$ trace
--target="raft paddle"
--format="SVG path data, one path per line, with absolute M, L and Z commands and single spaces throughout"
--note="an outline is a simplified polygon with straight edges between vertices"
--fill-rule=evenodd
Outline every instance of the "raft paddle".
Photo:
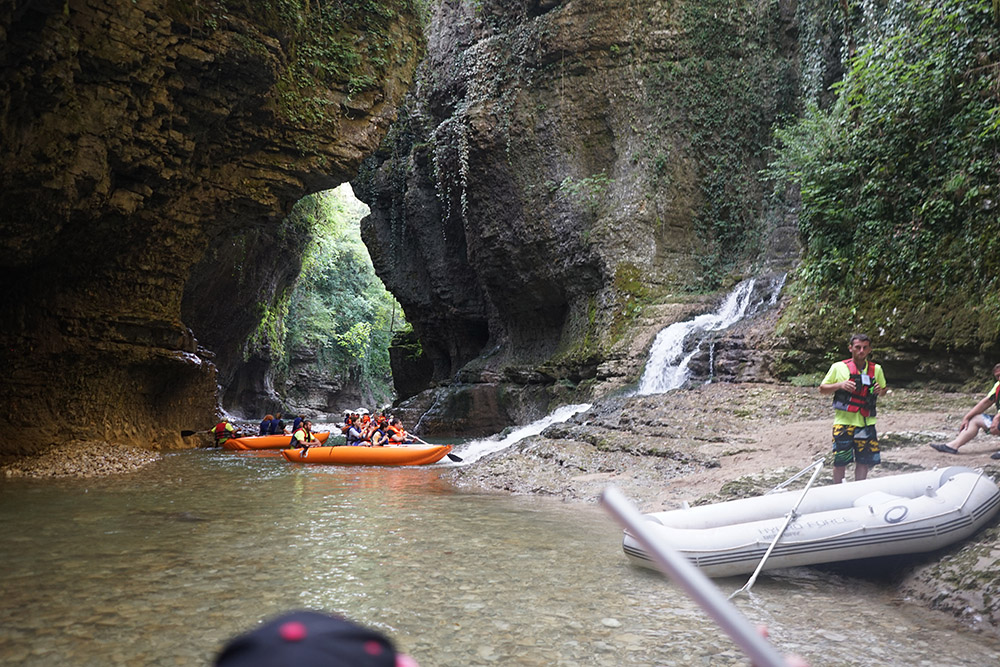
M 748 593 L 755 582 L 765 563 L 774 548 L 791 522 L 798 517 L 797 510 L 801 503 L 822 469 L 823 465 L 823 459 L 819 459 L 802 471 L 804 472 L 810 468 L 814 467 L 815 469 L 809 481 L 799 497 L 795 504 L 786 516 L 786 519 L 780 530 L 766 551 L 763 557 L 747 583 L 740 589 L 732 593 L 729 597 L 730 599 L 741 593 Z
M 202 430 L 181 430 L 180 434 L 182 438 L 190 437 L 190 436 L 198 434 L 212 433 L 214 430 L 214 428 L 210 429 Z M 229 436 L 230 439 L 234 438 L 245 437 L 240 435 L 238 431 L 234 431 L 233 435 Z
M 642 546 L 659 568 L 666 574 L 706 611 L 709 615 L 742 649 L 756 667 L 785 667 L 786 663 L 773 644 L 767 641 L 713 583 L 685 557 L 648 529 L 649 523 L 616 486 L 609 486 L 602 493 L 600 501 L 614 517 Z
M 463 460 L 462 458 L 456 455 L 449 452 L 447 455 L 450 460 L 457 462 L 462 462 Z M 423 440 L 416 435 L 410 434 L 410 436 L 419 442 L 426 445 L 434 445 Z

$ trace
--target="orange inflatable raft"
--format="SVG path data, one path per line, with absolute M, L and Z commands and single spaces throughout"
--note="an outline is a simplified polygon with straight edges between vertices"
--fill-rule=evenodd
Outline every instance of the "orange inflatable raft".
M 280 449 L 288 446 L 291 440 L 291 435 L 283 434 L 278 435 L 256 436 L 249 436 L 238 438 L 231 438 L 221 445 L 226 449 L 239 450 Z M 325 442 L 331 433 L 327 432 L 319 432 L 312 434 L 321 442 Z
M 391 445 L 375 447 L 359 446 L 311 446 L 305 452 L 300 448 L 282 450 L 282 455 L 290 462 L 305 463 L 349 465 L 401 466 L 426 465 L 436 463 L 449 454 L 452 449 L 452 445 L 413 444 L 411 445 Z

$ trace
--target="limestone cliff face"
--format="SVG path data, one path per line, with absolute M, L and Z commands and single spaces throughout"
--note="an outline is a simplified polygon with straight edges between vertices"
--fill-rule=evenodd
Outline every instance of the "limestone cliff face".
M 378 51 L 371 45 L 374 19 L 359 11 L 356 25 L 335 22 L 317 9 L 292 26 L 266 13 L 266 3 L 183 3 L 166 0 L 74 0 L 5 3 L 0 10 L 0 274 L 2 281 L 3 410 L 0 453 L 23 452 L 70 437 L 161 446 L 180 445 L 179 430 L 205 428 L 214 423 L 219 383 L 237 385 L 245 340 L 258 324 L 265 306 L 293 281 L 307 233 L 282 224 L 291 205 L 304 195 L 351 179 L 361 160 L 379 144 L 410 81 L 423 46 L 418 23 L 407 3 L 379 18 Z M 303 62 L 304 40 L 332 34 L 360 51 L 352 72 L 316 73 L 331 61 Z
M 377 271 L 404 308 L 433 371 L 431 383 L 454 385 L 414 404 L 434 406 L 423 421 L 446 431 L 466 427 L 470 404 L 493 413 L 483 431 L 540 414 L 549 402 L 587 394 L 595 385 L 620 386 L 637 378 L 642 358 L 628 350 L 642 302 L 675 302 L 678 317 L 701 305 L 676 294 L 721 286 L 731 272 L 767 255 L 787 264 L 796 254 L 794 221 L 764 206 L 764 187 L 756 175 L 765 164 L 770 128 L 779 114 L 794 112 L 800 99 L 797 3 L 662 2 L 655 0 L 589 0 L 574 2 L 439 2 L 429 32 L 429 54 L 399 121 L 354 186 L 373 211 L 362 225 Z

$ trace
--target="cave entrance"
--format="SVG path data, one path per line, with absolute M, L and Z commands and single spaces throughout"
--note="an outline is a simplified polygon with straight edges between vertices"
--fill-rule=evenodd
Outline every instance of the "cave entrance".
M 288 233 L 306 235 L 298 278 L 266 308 L 250 341 L 244 363 L 224 392 L 224 407 L 249 418 L 269 413 L 304 414 L 317 421 L 336 421 L 345 409 L 364 407 L 373 410 L 388 406 L 395 398 L 388 352 L 393 336 L 410 330 L 400 306 L 375 273 L 368 250 L 361 239 L 360 222 L 369 212 L 368 206 L 356 198 L 350 183 L 305 197 L 296 203 L 284 224 Z

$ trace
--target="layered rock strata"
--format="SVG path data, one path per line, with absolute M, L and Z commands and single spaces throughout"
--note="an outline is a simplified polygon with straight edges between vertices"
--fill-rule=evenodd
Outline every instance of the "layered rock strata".
M 492 418 L 476 415 L 483 428 L 494 429 L 541 414 L 550 402 L 634 382 L 637 368 L 632 343 L 643 303 L 692 304 L 684 292 L 705 291 L 724 272 L 762 254 L 741 239 L 757 238 L 787 261 L 797 252 L 793 218 L 764 209 L 763 185 L 755 173 L 766 165 L 764 148 L 776 116 L 796 110 L 799 88 L 796 4 L 787 2 L 732 7 L 725 3 L 600 2 L 438 3 L 429 31 L 429 54 L 402 114 L 380 151 L 368 162 L 354 188 L 373 210 L 362 229 L 377 271 L 404 308 L 433 372 L 425 386 L 452 385 L 436 394 L 435 422 L 444 431 L 457 431 L 468 419 L 468 405 L 494 406 Z
M 302 195 L 346 182 L 384 135 L 423 49 L 418 22 L 406 2 L 373 30 L 371 17 L 359 12 L 356 25 L 335 23 L 319 8 L 287 24 L 261 7 L 215 2 L 190 4 L 162 0 L 72 0 L 68 2 L 14 2 L 0 9 L 0 204 L 0 258 L 3 366 L 0 452 L 26 452 L 73 437 L 159 447 L 181 445 L 179 431 L 213 425 L 218 403 L 218 385 L 236 384 L 245 342 L 268 308 L 294 280 L 309 230 L 289 228 L 282 220 Z M 325 37 L 327 48 L 346 43 L 359 50 L 354 70 L 324 75 L 321 61 L 303 61 L 304 42 Z

